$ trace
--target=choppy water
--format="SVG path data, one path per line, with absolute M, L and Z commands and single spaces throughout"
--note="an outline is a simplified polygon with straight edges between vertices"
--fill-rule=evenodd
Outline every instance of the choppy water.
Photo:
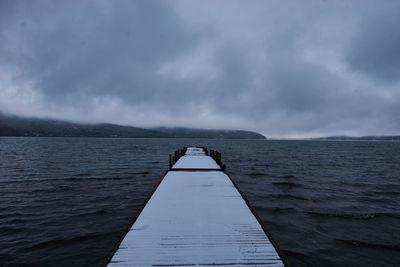
M 86 266 L 100 266 L 103 261 L 168 166 L 168 154 L 185 145 L 200 145 L 219 150 L 229 171 L 249 200 L 293 266 L 400 266 L 400 142 L 355 142 L 232 140 L 64 138 L 0 138 L 0 265 L 9 266 L 21 265 Z

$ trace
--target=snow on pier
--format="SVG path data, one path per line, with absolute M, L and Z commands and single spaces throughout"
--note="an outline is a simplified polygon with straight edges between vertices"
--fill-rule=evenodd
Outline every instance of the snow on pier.
M 208 156 L 202 148 L 187 148 L 185 155 L 179 158 L 179 159 L 173 166 L 173 170 L 182 169 L 221 169 L 220 167 L 215 161 L 212 157 Z
M 285 266 L 276 249 L 266 234 L 261 225 L 226 172 L 223 171 L 213 158 L 207 155 L 207 151 L 201 148 L 187 148 L 185 154 L 181 156 L 164 177 L 119 245 L 109 259 L 108 266 L 226 266 Z

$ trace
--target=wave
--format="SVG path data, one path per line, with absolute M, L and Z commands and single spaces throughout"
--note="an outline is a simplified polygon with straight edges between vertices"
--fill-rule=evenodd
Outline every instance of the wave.
M 268 174 L 261 172 L 253 172 L 248 175 L 255 177 L 265 176 Z
M 274 182 L 271 184 L 278 186 L 293 187 L 301 187 L 301 185 L 293 182 Z
M 90 239 L 103 238 L 107 236 L 114 236 L 118 233 L 114 232 L 107 232 L 103 233 L 94 233 L 82 235 L 77 236 L 69 238 L 65 237 L 66 238 L 57 238 L 49 240 L 38 242 L 24 249 L 29 250 L 33 250 L 38 249 L 55 246 L 58 245 L 70 244 L 79 243 L 83 241 L 90 240 Z
M 70 216 L 72 217 L 77 217 L 93 215 L 102 215 L 110 213 L 110 211 L 106 209 L 100 209 L 96 210 L 88 212 L 83 212 L 78 214 L 74 214 Z
M 313 216 L 322 217 L 332 217 L 348 219 L 357 219 L 361 220 L 368 219 L 373 219 L 384 215 L 391 216 L 395 216 L 396 218 L 396 214 L 388 213 L 338 213 L 320 212 L 316 212 L 312 211 L 307 213 Z
M 144 172 L 139 172 L 131 173 L 134 175 L 146 175 L 150 173 L 147 171 L 142 171 Z
M 95 177 L 85 178 L 69 177 L 71 178 L 67 178 L 57 179 L 58 180 L 77 181 L 102 181 L 117 180 L 121 180 L 132 179 L 132 177 Z
M 77 174 L 73 176 L 75 177 L 52 178 L 25 179 L 11 180 L 0 181 L 1 184 L 11 184 L 28 183 L 26 182 L 33 183 L 42 183 L 58 181 L 84 181 L 88 180 L 97 181 L 118 180 L 123 180 L 130 179 L 134 178 L 134 175 L 143 175 L 145 176 L 151 173 L 148 171 L 141 171 L 143 172 L 139 172 L 125 173 L 130 175 L 127 177 L 95 177 L 84 174 Z
M 13 225 L 16 224 L 21 224 L 30 222 L 30 220 L 18 218 L 9 218 L 5 220 L 1 220 L 0 218 L 0 222 L 4 225 L 9 224 Z
M 400 244 L 384 244 L 372 243 L 358 240 L 348 239 L 334 239 L 337 241 L 352 245 L 352 246 L 361 247 L 369 247 L 386 249 L 398 251 L 400 251 Z
M 398 191 L 369 191 L 371 192 L 366 192 L 373 195 L 386 196 L 399 196 L 400 194 L 400 192 Z
M 304 259 L 302 260 L 307 259 L 307 260 L 313 257 L 309 255 L 311 254 L 307 254 L 296 251 L 290 250 L 281 249 L 281 250 L 284 254 L 285 255 L 289 257 L 294 257 L 298 259 Z
M 278 207 L 267 207 L 259 206 L 255 206 L 255 207 L 257 210 L 266 211 L 274 213 L 280 213 L 291 212 L 296 211 L 296 209 L 289 207 L 284 208 Z
M 278 194 L 276 195 L 271 195 L 271 198 L 276 199 L 287 199 L 300 200 L 304 200 L 308 201 L 309 199 L 307 197 L 299 196 L 301 195 L 285 194 Z

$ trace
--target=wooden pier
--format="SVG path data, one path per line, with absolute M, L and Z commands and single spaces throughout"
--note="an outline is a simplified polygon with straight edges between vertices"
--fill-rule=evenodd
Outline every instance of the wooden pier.
M 198 148 L 192 147 L 178 151 L 174 156 L 170 156 L 170 169 L 164 176 L 135 218 L 131 222 L 128 230 L 115 247 L 105 264 L 109 266 L 258 266 L 287 266 L 275 242 L 263 226 L 261 221 L 226 171 L 221 161 L 221 154 L 215 151 L 209 151 L 205 148 Z

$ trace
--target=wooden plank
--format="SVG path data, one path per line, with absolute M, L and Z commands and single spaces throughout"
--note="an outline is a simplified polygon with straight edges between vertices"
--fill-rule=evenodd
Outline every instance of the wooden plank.
M 200 167 L 201 171 L 189 168 L 185 171 L 169 171 L 130 228 L 109 262 L 109 266 L 200 266 L 204 265 L 239 266 L 285 266 L 276 249 L 278 245 L 272 244 L 255 213 L 235 186 L 228 174 L 220 170 L 205 170 Z M 181 166 L 188 167 L 193 166 L 197 168 L 194 163 L 202 157 L 210 159 L 216 164 L 211 157 L 207 156 L 204 152 L 197 149 L 188 148 L 185 156 L 181 157 L 178 162 L 185 157 L 193 159 L 182 161 Z M 216 167 L 201 158 L 199 166 L 208 167 Z
M 172 167 L 173 170 L 185 170 L 194 169 L 201 170 L 199 169 L 212 170 L 219 170 L 221 169 L 219 165 L 212 158 L 206 154 L 203 148 L 192 147 L 188 147 L 186 152 L 185 155 L 180 158 Z
M 187 155 L 187 154 L 183 156 L 173 165 L 173 169 L 220 169 L 220 167 L 211 157 L 204 155 Z

